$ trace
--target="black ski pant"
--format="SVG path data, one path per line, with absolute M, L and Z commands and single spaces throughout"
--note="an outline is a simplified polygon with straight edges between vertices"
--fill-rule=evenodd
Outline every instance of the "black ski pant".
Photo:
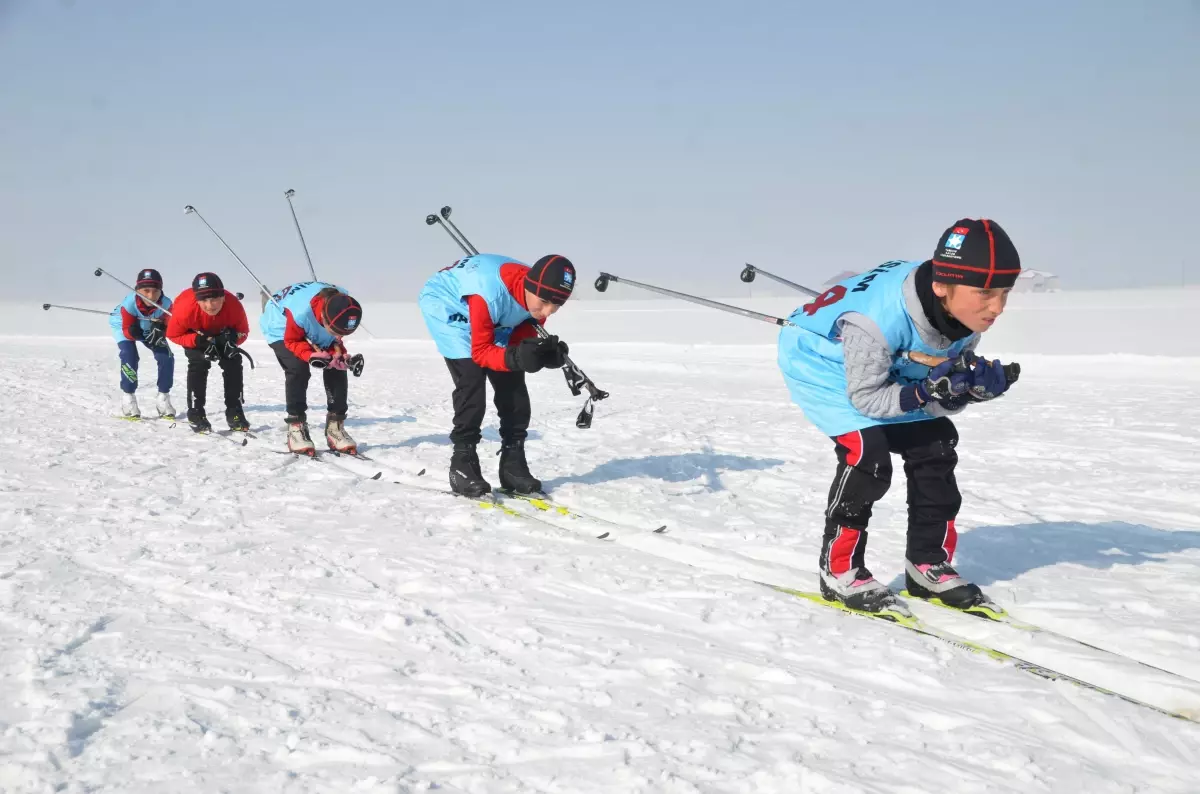
M 503 372 L 483 368 L 469 358 L 461 359 L 446 358 L 446 362 L 454 384 L 453 396 L 454 424 L 450 437 L 455 446 L 476 446 L 481 439 L 481 427 L 486 411 L 486 383 L 490 381 L 493 389 L 493 399 L 500 421 L 500 434 L 503 441 L 525 441 L 531 416 L 531 406 L 524 372 Z
M 288 422 L 307 422 L 307 391 L 311 376 L 312 369 L 310 364 L 302 360 L 288 349 L 283 341 L 270 344 L 285 374 L 285 396 Z M 348 370 L 336 369 L 326 367 L 322 372 L 327 402 L 327 413 L 340 420 L 344 420 L 348 409 Z
M 872 514 L 872 506 L 889 490 L 892 474 L 891 453 L 901 455 L 907 480 L 908 524 L 906 557 L 915 565 L 952 562 L 957 540 L 954 521 L 961 506 L 961 496 L 955 478 L 957 432 L 950 418 L 942 417 L 932 420 L 875 426 L 833 437 L 839 467 L 829 494 L 821 563 L 824 569 L 838 575 L 852 568 L 864 566 L 868 524 Z
M 203 351 L 192 348 L 184 348 L 188 366 L 187 371 L 187 402 L 189 413 L 205 412 L 208 377 L 212 363 L 204 355 Z M 222 371 L 226 412 L 241 412 L 243 399 L 243 373 L 242 356 L 236 355 L 230 358 L 219 358 L 217 362 Z

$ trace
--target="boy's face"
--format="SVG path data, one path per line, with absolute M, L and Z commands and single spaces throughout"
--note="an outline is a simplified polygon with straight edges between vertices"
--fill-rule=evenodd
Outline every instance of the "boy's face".
M 214 316 L 219 314 L 225 301 L 225 295 L 220 295 L 216 297 L 201 299 L 197 299 L 197 304 L 207 315 Z
M 543 321 L 559 310 L 562 306 L 542 299 L 531 292 L 526 291 L 526 307 L 535 320 Z
M 935 295 L 940 298 L 944 307 L 949 314 L 973 332 L 980 333 L 987 331 L 1004 311 L 1011 288 L 982 288 L 936 282 L 933 285 Z

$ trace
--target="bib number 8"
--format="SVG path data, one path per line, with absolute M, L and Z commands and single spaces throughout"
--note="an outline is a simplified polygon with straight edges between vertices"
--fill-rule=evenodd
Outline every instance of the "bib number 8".
M 811 317 L 820 309 L 833 304 L 841 300 L 845 297 L 847 291 L 844 286 L 838 285 L 831 288 L 819 296 L 812 302 L 803 306 L 802 308 L 806 315 Z

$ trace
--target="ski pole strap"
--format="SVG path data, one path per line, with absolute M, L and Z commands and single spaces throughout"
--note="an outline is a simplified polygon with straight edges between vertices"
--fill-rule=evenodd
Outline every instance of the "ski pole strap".
M 580 396 L 586 388 L 590 400 L 600 401 L 608 397 L 609 393 L 600 389 L 583 373 L 574 365 L 574 364 L 570 363 L 564 365 L 562 369 L 568 386 L 574 396 Z
M 589 396 L 576 420 L 576 426 L 581 429 L 588 429 L 591 425 L 594 412 L 593 401 Z
M 245 357 L 249 361 L 252 371 L 255 367 L 255 363 L 253 359 L 249 353 L 240 347 L 238 347 L 237 350 L 238 354 Z
M 562 368 L 567 384 L 573 396 L 577 396 L 581 395 L 586 383 L 586 378 L 577 369 L 565 364 Z

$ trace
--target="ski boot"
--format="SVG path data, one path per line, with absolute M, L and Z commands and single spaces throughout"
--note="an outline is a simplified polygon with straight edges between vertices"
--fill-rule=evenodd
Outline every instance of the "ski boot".
M 296 454 L 304 454 L 312 457 L 316 457 L 316 449 L 309 432 L 307 422 L 293 417 L 287 417 L 287 443 L 289 451 Z
M 129 419 L 139 419 L 141 416 L 139 407 L 135 395 L 131 393 L 123 393 L 121 406 L 123 417 Z
M 160 418 L 168 419 L 173 421 L 176 417 L 176 411 L 171 403 L 169 393 L 160 392 L 157 396 L 156 405 Z
M 450 466 L 449 482 L 453 492 L 470 498 L 477 498 L 490 494 L 491 486 L 482 476 L 479 459 L 474 445 L 455 445 Z
M 212 427 L 203 409 L 192 408 L 188 410 L 187 416 L 188 422 L 193 431 L 199 433 L 206 433 L 211 431 Z
M 906 594 L 921 599 L 938 601 L 945 606 L 966 611 L 981 607 L 999 610 L 982 592 L 978 586 L 963 579 L 948 562 L 918 565 L 906 560 L 905 564 L 906 576 Z
M 858 567 L 837 576 L 826 570 L 822 570 L 819 581 L 821 595 L 828 601 L 835 601 L 852 610 L 883 615 L 896 614 L 905 617 L 911 617 L 911 613 L 888 587 L 875 579 L 866 567 Z
M 507 490 L 522 494 L 540 493 L 542 489 L 542 483 L 529 472 L 524 450 L 524 440 L 517 440 L 504 442 L 500 450 L 499 473 L 500 485 L 503 490 Z
M 237 409 L 227 409 L 225 415 L 229 430 L 235 432 L 250 432 L 250 426 L 244 415 L 244 411 L 239 408 Z
M 352 455 L 357 454 L 357 443 L 346 431 L 344 427 L 344 416 L 328 413 L 325 428 L 325 435 L 329 448 L 337 452 Z

